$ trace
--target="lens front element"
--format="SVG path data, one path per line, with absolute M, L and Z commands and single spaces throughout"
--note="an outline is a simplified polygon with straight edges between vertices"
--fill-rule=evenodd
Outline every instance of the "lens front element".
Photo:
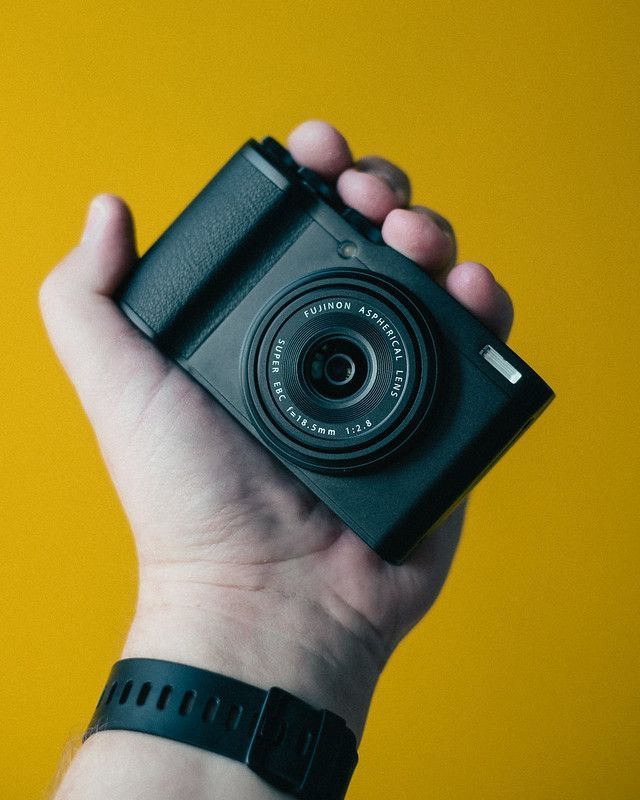
M 397 449 L 423 419 L 434 392 L 436 372 L 435 344 L 423 314 L 398 286 L 367 273 L 354 270 L 348 272 L 326 271 L 297 284 L 279 295 L 250 333 L 245 351 L 244 379 L 245 397 L 256 427 L 270 444 L 292 461 L 311 468 L 327 472 L 370 463 Z
M 365 384 L 370 368 L 365 347 L 355 340 L 338 334 L 322 336 L 320 340 L 313 342 L 303 360 L 302 373 L 305 381 L 319 397 L 327 401 L 337 401 L 353 397 Z

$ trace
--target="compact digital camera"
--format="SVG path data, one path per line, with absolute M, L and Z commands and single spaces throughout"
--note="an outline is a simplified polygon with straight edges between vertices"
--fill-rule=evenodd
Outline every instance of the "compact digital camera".
M 399 564 L 444 517 L 550 402 L 554 393 L 533 370 L 414 263 L 383 243 L 380 231 L 359 213 L 343 204 L 331 186 L 311 170 L 297 165 L 287 150 L 270 137 L 259 143 L 251 139 L 221 170 L 147 252 L 117 294 L 123 312 L 167 355 L 175 360 L 383 559 Z

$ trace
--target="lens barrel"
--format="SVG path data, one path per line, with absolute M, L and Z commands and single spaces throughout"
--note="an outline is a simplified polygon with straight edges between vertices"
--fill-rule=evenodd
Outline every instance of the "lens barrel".
M 243 363 L 243 387 L 250 416 L 260 434 L 285 458 L 310 469 L 329 472 L 364 466 L 384 458 L 404 444 L 426 415 L 436 387 L 436 345 L 425 314 L 399 285 L 361 270 L 325 270 L 285 288 L 261 314 L 246 339 Z

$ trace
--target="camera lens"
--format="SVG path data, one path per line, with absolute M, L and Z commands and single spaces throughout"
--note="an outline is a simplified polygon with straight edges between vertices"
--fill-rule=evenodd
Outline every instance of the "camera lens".
M 310 346 L 306 355 L 303 359 L 303 376 L 313 390 L 324 400 L 340 400 L 353 397 L 365 384 L 369 371 L 368 359 L 363 347 L 353 340 L 338 336 L 323 337 Z
M 353 360 L 347 355 L 343 353 L 335 353 L 326 360 L 324 367 L 325 378 L 334 386 L 340 386 L 350 382 L 355 372 L 355 366 Z
M 270 303 L 249 332 L 244 347 L 243 384 L 247 408 L 257 431 L 275 451 L 296 464 L 320 471 L 332 472 L 364 466 L 389 455 L 407 441 L 426 415 L 433 396 L 436 380 L 436 354 L 434 341 L 423 311 L 400 286 L 371 273 L 355 270 L 323 270 L 286 288 Z

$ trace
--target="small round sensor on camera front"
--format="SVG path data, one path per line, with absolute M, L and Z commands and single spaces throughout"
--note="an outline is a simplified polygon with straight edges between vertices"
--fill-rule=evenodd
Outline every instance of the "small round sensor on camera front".
M 338 253 L 342 258 L 347 259 L 353 258 L 357 255 L 358 249 L 357 243 L 348 240 L 346 240 L 341 242 L 338 246 Z

